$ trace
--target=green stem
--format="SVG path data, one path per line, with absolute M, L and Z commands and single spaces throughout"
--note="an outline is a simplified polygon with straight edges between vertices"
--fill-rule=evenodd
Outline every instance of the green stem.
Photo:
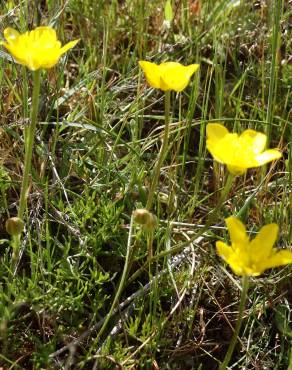
M 154 194 L 156 190 L 157 185 L 160 173 L 160 170 L 166 154 L 168 146 L 169 131 L 170 117 L 170 91 L 165 91 L 165 125 L 162 145 L 159 154 L 153 173 L 153 178 L 150 189 L 147 201 L 146 208 L 148 210 L 150 210 L 152 206 Z
M 39 99 L 40 85 L 40 81 L 41 69 L 34 71 L 33 80 L 33 86 L 32 107 L 30 119 L 31 121 L 25 137 L 25 149 L 24 170 L 21 189 L 20 198 L 19 204 L 18 217 L 22 219 L 25 211 L 26 207 L 28 192 L 28 188 L 29 176 L 31 168 L 32 154 L 36 128 L 38 111 Z
M 292 370 L 292 341 L 290 345 L 290 349 L 289 364 L 287 370 Z
M 30 117 L 30 123 L 28 127 L 25 127 L 25 131 L 24 138 L 25 142 L 24 146 L 25 148 L 24 169 L 21 188 L 19 204 L 18 215 L 19 219 L 23 219 L 24 213 L 26 209 L 27 204 L 28 190 L 29 177 L 31 169 L 32 155 L 34 141 L 37 121 L 39 100 L 40 87 L 40 83 L 41 69 L 34 71 L 33 78 L 33 86 L 32 105 Z M 21 237 L 20 239 L 20 235 L 15 235 L 12 240 L 13 250 L 13 254 L 12 258 L 15 263 L 18 259 L 19 252 Z
M 133 219 L 133 215 L 131 218 L 129 231 L 126 257 L 124 267 L 121 279 L 115 296 L 113 300 L 112 304 L 108 313 L 99 332 L 98 333 L 96 339 L 95 339 L 97 343 L 104 332 L 107 326 L 109 321 L 121 295 L 122 291 L 124 287 L 127 276 L 129 266 L 130 262 L 130 258 L 132 249 L 132 245 L 131 241 L 132 241 Z
M 272 47 L 272 58 L 270 71 L 269 90 L 268 101 L 267 105 L 268 105 L 267 111 L 265 132 L 267 136 L 267 147 L 270 141 L 271 128 L 273 117 L 273 113 L 275 102 L 276 91 L 277 63 L 277 55 L 279 46 L 280 32 L 280 27 L 282 8 L 282 0 L 275 0 L 273 3 L 273 28 L 271 45 Z
M 229 173 L 225 184 L 222 190 L 221 195 L 219 201 L 208 219 L 205 226 L 197 233 L 193 237 L 186 241 L 178 244 L 171 248 L 161 252 L 149 259 L 129 278 L 128 283 L 129 285 L 133 281 L 144 271 L 148 264 L 152 263 L 154 261 L 166 256 L 180 251 L 205 233 L 210 226 L 212 225 L 228 195 L 233 183 L 233 180 L 235 176 Z
M 236 344 L 240 329 L 242 324 L 244 311 L 247 298 L 247 294 L 249 285 L 249 279 L 247 275 L 242 276 L 242 289 L 240 302 L 239 306 L 239 310 L 238 317 L 234 331 L 229 345 L 228 350 L 223 361 L 219 367 L 219 370 L 225 370 L 227 367 L 231 358 Z
M 213 224 L 223 204 L 227 198 L 228 195 L 232 186 L 235 176 L 230 173 L 228 173 L 228 178 L 227 176 L 226 182 L 223 188 L 218 202 L 216 206 L 208 219 L 204 228 L 204 232 Z

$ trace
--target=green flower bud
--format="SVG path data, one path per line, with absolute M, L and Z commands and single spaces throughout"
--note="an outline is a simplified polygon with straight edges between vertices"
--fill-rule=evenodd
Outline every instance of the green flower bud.
M 18 217 L 10 217 L 6 222 L 6 231 L 12 236 L 20 235 L 24 228 L 24 224 L 23 220 Z
M 138 209 L 133 212 L 134 221 L 142 226 L 143 228 L 144 229 L 149 231 L 155 229 L 157 226 L 157 217 L 147 210 L 145 209 Z

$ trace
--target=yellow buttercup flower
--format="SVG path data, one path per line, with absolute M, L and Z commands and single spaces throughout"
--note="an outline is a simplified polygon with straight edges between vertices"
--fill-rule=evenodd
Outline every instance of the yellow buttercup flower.
M 140 66 L 144 72 L 147 81 L 151 87 L 160 89 L 166 91 L 173 90 L 179 92 L 186 88 L 192 75 L 198 70 L 200 64 L 192 64 L 188 66 L 184 66 L 177 62 L 166 62 L 159 65 L 146 61 L 139 61 Z
M 79 40 L 75 40 L 68 43 L 62 47 L 60 41 L 58 41 L 55 30 L 50 27 L 38 27 L 35 29 L 21 34 L 17 31 L 11 28 L 6 28 L 4 31 L 4 36 L 7 42 L 0 42 L 10 53 L 17 62 L 28 67 L 30 69 L 34 71 L 41 68 L 48 69 L 56 65 L 62 55 L 75 46 Z
M 277 238 L 278 232 L 278 225 L 273 223 L 266 225 L 262 228 L 254 239 L 250 241 L 246 231 L 245 227 L 241 221 L 235 217 L 231 216 L 225 220 L 230 236 L 232 245 L 230 246 L 221 241 L 216 242 L 217 253 L 228 263 L 235 274 L 240 275 L 257 276 L 264 272 L 267 269 L 292 263 L 292 252 L 287 250 L 277 250 L 273 248 L 273 246 Z
M 239 175 L 245 173 L 248 168 L 257 167 L 261 166 L 269 162 L 280 158 L 282 154 L 278 150 L 274 149 L 265 150 L 267 136 L 264 134 L 250 129 L 246 130 L 240 135 L 236 133 L 230 133 L 223 125 L 215 123 L 209 123 L 207 126 L 207 148 L 217 162 L 226 164 L 230 173 L 234 175 Z

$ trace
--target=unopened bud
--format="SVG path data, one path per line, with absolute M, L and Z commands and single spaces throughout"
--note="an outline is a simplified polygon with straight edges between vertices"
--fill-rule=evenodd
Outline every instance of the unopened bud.
M 6 222 L 6 231 L 12 236 L 20 235 L 24 228 L 24 224 L 23 220 L 18 217 L 10 217 Z
M 148 231 L 155 229 L 157 226 L 157 217 L 147 210 L 145 209 L 138 209 L 133 212 L 134 221 L 142 226 L 145 230 L 150 230 Z

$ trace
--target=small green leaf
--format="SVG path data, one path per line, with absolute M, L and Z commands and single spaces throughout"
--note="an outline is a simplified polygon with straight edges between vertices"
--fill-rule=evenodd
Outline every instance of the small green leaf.
M 165 17 L 165 21 L 170 22 L 173 20 L 173 12 L 172 7 L 171 0 L 167 0 L 165 6 L 164 11 Z

